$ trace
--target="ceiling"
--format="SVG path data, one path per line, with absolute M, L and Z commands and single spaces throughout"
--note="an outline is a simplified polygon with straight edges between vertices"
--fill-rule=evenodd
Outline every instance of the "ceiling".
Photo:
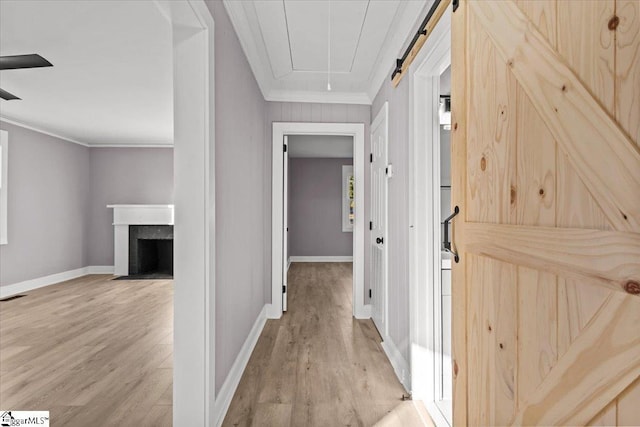
M 371 104 L 383 81 L 390 78 L 390 71 L 397 57 L 401 56 L 406 39 L 411 36 L 416 26 L 424 17 L 429 0 L 256 0 L 247 1 L 223 0 L 265 98 L 270 101 L 293 101 Z M 331 50 L 331 91 L 327 91 L 329 57 L 328 53 L 329 39 Z
M 173 145 L 173 127 L 172 39 L 170 25 L 153 1 L 99 1 L 20 1 L 0 0 L 0 55 L 38 53 L 53 63 L 54 67 L 0 71 L 0 87 L 20 97 L 21 101 L 0 101 L 0 118 L 19 124 L 28 126 L 90 146 Z
M 349 136 L 334 136 L 312 135 L 293 135 L 288 137 L 289 153 L 289 157 L 296 158 L 353 158 L 353 137 Z

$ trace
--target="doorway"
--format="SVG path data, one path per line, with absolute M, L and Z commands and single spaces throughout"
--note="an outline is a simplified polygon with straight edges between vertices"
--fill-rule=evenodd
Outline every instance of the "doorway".
M 353 172 L 353 136 L 319 135 L 285 135 L 284 168 L 283 226 L 285 237 L 283 244 L 283 269 L 288 273 L 283 275 L 283 312 L 294 302 L 294 294 L 290 294 L 296 284 L 295 280 L 290 280 L 301 268 L 305 269 L 311 265 L 302 266 L 297 263 L 319 263 L 318 268 L 331 267 L 323 263 L 350 263 L 339 267 L 341 271 L 345 268 L 352 269 L 353 257 L 353 228 L 355 217 L 355 176 Z M 352 289 L 352 272 L 348 272 L 348 287 Z
M 288 209 L 285 199 L 285 191 L 289 191 L 286 187 L 288 181 L 285 177 L 285 169 L 289 167 L 286 147 L 290 137 L 303 136 L 344 136 L 353 138 L 353 180 L 354 200 L 352 254 L 353 260 L 353 283 L 352 287 L 353 317 L 364 319 L 372 317 L 370 306 L 365 304 L 364 285 L 364 171 L 364 124 L 302 123 L 273 123 L 272 187 L 272 302 L 268 311 L 269 318 L 280 318 L 286 309 L 287 290 L 286 286 L 288 261 L 289 256 L 287 231 L 288 221 L 287 217 Z
M 411 387 L 414 400 L 422 400 L 436 425 L 441 426 L 452 426 L 451 308 L 450 265 L 452 257 L 443 254 L 444 232 L 443 220 L 451 214 L 450 197 L 451 192 L 449 147 L 447 143 L 450 123 L 450 93 L 447 87 L 451 61 L 451 7 L 439 21 L 423 47 L 412 75 L 412 110 L 411 128 L 413 133 L 410 155 L 412 159 L 411 185 L 410 286 Z

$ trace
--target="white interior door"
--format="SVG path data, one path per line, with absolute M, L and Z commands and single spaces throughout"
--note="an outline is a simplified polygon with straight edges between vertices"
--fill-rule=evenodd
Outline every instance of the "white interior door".
M 370 226 L 371 232 L 371 292 L 372 317 L 375 324 L 383 338 L 387 335 L 387 222 L 387 175 L 388 111 L 388 105 L 386 102 L 371 126 L 371 190 L 371 222 Z
M 288 176 L 288 163 L 289 159 L 288 154 L 288 136 L 283 136 L 283 245 L 282 243 L 283 251 L 283 255 L 282 259 L 283 263 L 282 286 L 283 291 L 282 302 L 283 311 L 287 311 L 288 279 L 288 258 L 289 260 L 288 251 L 288 187 L 289 183 Z

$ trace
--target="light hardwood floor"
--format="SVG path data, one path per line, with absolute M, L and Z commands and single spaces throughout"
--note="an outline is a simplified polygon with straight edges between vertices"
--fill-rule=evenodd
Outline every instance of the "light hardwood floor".
M 173 297 L 172 281 L 113 281 L 111 276 L 93 275 L 28 292 L 27 297 L 0 303 L 0 408 L 19 410 L 50 410 L 51 426 L 163 426 L 172 424 L 172 385 Z
M 281 319 L 268 321 L 259 339 L 233 399 L 223 425 L 228 426 L 369 426 L 377 424 L 388 426 L 426 426 L 411 402 L 402 402 L 404 389 L 397 379 L 380 345 L 380 338 L 371 320 L 353 320 L 352 315 L 352 290 L 351 263 L 293 263 L 289 271 L 289 310 Z

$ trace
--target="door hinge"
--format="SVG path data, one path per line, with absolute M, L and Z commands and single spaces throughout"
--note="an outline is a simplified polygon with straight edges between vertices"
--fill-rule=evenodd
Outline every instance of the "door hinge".
M 457 9 L 459 5 L 459 0 L 453 0 L 452 3 L 453 12 L 455 12 Z
M 286 286 L 283 285 L 282 290 L 283 294 L 287 293 L 286 292 Z
M 287 152 L 287 144 L 283 144 L 283 151 L 286 152 Z
M 371 300 L 372 296 L 372 291 L 373 290 L 369 289 L 369 297 Z
M 369 223 L 369 229 L 372 230 L 373 228 L 373 223 L 371 220 Z
M 373 163 L 373 153 L 370 153 L 370 163 Z

